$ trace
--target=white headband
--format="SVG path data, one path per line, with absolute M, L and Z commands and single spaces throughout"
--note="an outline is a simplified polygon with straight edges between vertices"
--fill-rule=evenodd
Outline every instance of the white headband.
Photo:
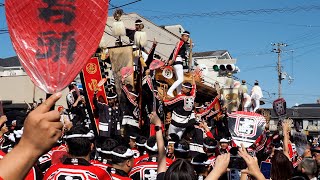
M 10 144 L 9 145 L 3 146 L 1 146 L 1 150 L 2 149 L 8 148 L 13 146 Z
M 189 86 L 182 84 L 182 88 L 183 87 L 187 88 L 192 89 L 192 86 Z
M 187 150 L 183 149 L 181 144 L 178 144 L 178 147 L 173 149 L 175 150 L 173 151 L 184 152 L 189 152 L 189 150 Z
M 64 139 L 79 138 L 86 138 L 93 139 L 94 137 L 94 133 L 91 131 L 86 134 L 76 134 L 66 135 L 65 134 Z
M 223 143 L 229 143 L 230 141 L 230 140 L 223 138 L 218 142 Z
M 145 147 L 145 144 L 141 144 L 136 142 L 136 145 L 141 147 Z
M 215 146 L 211 146 L 207 145 L 204 143 L 203 142 L 203 146 L 209 149 L 213 149 L 217 147 Z
M 115 96 L 107 96 L 107 99 L 113 99 L 117 97 L 117 94 L 113 95 Z
M 279 150 L 280 151 L 284 149 L 281 147 L 277 147 L 279 148 L 274 148 L 275 150 Z
M 15 134 L 16 138 L 21 138 L 21 137 L 23 133 L 23 126 L 21 130 L 14 130 L 13 133 Z
M 144 145 L 148 150 L 156 152 L 158 151 L 157 144 L 156 142 L 155 145 L 152 147 L 148 146 L 147 143 L 147 141 Z
M 210 165 L 211 164 L 209 158 L 207 161 L 203 162 L 194 162 L 194 157 L 191 162 L 192 165 Z
M 133 157 L 134 156 L 134 152 L 130 149 L 126 149 L 128 150 L 123 154 L 120 154 L 113 151 L 112 150 L 111 154 L 118 157 L 125 158 Z
M 107 151 L 100 149 L 102 148 L 99 148 L 95 149 L 99 152 L 103 153 L 104 154 L 108 154 L 106 155 L 111 154 L 112 154 L 112 151 Z

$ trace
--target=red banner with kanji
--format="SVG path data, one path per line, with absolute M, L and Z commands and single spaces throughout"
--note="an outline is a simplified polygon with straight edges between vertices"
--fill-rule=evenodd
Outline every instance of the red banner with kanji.
M 100 42 L 104 31 L 108 15 L 108 0 L 5 0 L 5 9 L 8 29 L 13 46 L 25 71 L 35 85 L 46 92 L 51 94 L 61 91 L 71 83 L 79 73 L 88 59 L 92 56 Z
M 92 112 L 94 112 L 95 108 L 93 102 L 94 91 L 96 90 L 98 91 L 97 96 L 98 97 L 102 96 L 106 103 L 107 101 L 106 94 L 104 86 L 99 87 L 98 84 L 99 82 L 102 78 L 101 71 L 99 63 L 99 59 L 97 57 L 93 57 L 88 61 L 82 71 L 83 75 L 83 85 L 86 90 L 87 95 Z M 98 127 L 99 122 L 99 118 L 95 118 L 95 121 L 98 132 L 99 131 Z

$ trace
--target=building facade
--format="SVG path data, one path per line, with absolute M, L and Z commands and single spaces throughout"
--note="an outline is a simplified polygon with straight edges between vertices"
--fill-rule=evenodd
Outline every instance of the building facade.
M 17 56 L 8 58 L 0 59 L 0 82 L 1 86 L 0 91 L 0 97 L 2 101 L 12 102 L 6 105 L 15 104 L 19 104 L 26 107 L 27 103 L 33 103 L 33 101 L 39 102 L 39 98 L 45 99 L 46 95 L 42 90 L 35 86 L 29 77 L 24 70 L 19 61 Z M 62 91 L 63 95 L 61 99 L 55 105 L 62 105 L 66 107 L 66 99 L 65 97 L 69 90 L 66 89 Z
M 287 109 L 287 117 L 292 119 L 293 121 L 293 125 L 294 127 L 302 132 L 306 133 L 307 135 L 316 136 L 320 135 L 320 104 L 300 104 L 302 105 L 292 107 Z M 277 117 L 272 109 L 270 109 L 271 113 L 270 128 L 270 130 L 274 131 L 277 130 L 277 125 L 279 121 Z
M 230 54 L 227 50 L 215 50 L 217 51 L 198 52 L 194 53 L 193 56 L 193 62 L 195 66 L 205 67 L 207 69 L 205 73 L 203 73 L 203 78 L 206 85 L 212 86 L 215 84 L 214 83 L 218 82 L 221 87 L 225 87 L 227 79 L 226 75 L 221 76 L 219 71 L 215 71 L 213 68 L 214 65 L 218 65 L 218 66 L 222 64 L 226 65 L 227 64 L 231 64 L 235 65 L 236 63 L 236 59 L 233 59 Z

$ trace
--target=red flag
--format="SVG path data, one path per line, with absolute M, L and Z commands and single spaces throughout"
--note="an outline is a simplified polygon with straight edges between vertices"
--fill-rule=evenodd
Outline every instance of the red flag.
M 104 86 L 98 86 L 98 82 L 101 81 L 102 77 L 101 75 L 101 71 L 98 58 L 94 57 L 96 58 L 91 58 L 86 64 L 82 71 L 83 75 L 84 82 L 83 84 L 86 90 L 90 105 L 92 110 L 96 109 L 94 107 L 93 101 L 94 91 L 96 90 L 98 91 L 97 96 L 97 97 L 101 96 L 105 99 L 103 100 L 107 100 L 105 91 Z M 99 119 L 95 119 L 97 129 L 98 129 Z

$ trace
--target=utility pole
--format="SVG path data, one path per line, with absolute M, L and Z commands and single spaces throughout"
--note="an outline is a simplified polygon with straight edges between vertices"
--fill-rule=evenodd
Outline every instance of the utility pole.
M 277 70 L 278 74 L 278 97 L 281 98 L 282 88 L 281 82 L 282 80 L 282 74 L 281 59 L 282 47 L 284 47 L 288 46 L 287 44 L 283 43 L 273 43 L 272 45 L 277 47 L 271 51 L 278 54 Z

